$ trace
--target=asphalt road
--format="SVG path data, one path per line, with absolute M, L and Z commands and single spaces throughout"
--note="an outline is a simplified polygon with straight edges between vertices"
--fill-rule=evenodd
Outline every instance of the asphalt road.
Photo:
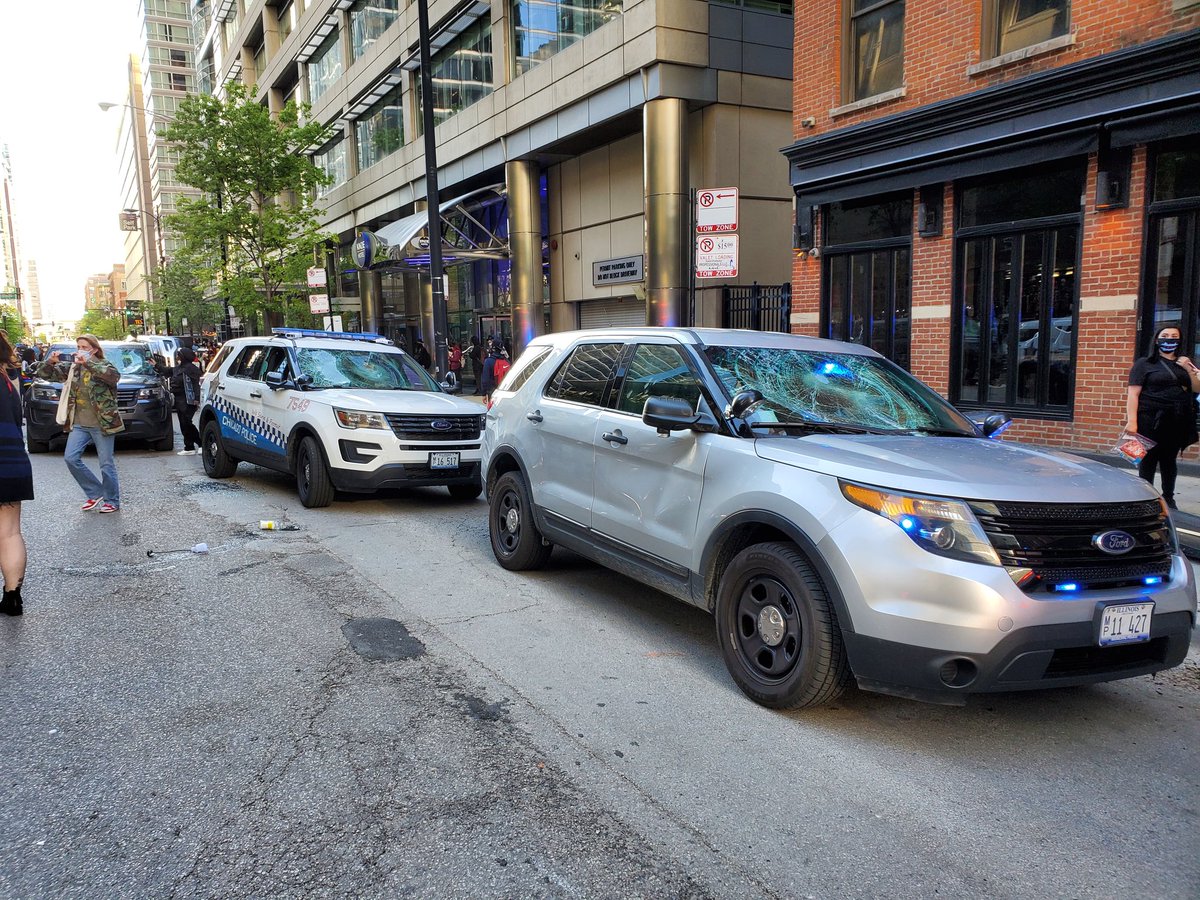
M 197 458 L 124 449 L 119 455 L 125 505 L 118 515 L 81 514 L 79 492 L 56 455 L 34 457 L 38 499 L 24 508 L 31 559 L 24 619 L 0 621 L 0 897 L 1104 897 L 1175 898 L 1199 894 L 1200 653 L 1175 672 L 1084 689 L 984 697 L 963 708 L 945 708 L 852 691 L 833 708 L 786 715 L 761 709 L 737 692 L 719 659 L 709 617 L 559 550 L 539 574 L 506 573 L 490 556 L 483 500 L 460 504 L 434 488 L 368 499 L 340 498 L 329 510 L 303 510 L 288 480 L 248 466 L 226 483 L 207 480 Z M 297 531 L 261 532 L 260 518 L 295 523 Z M 209 554 L 165 553 L 204 541 Z

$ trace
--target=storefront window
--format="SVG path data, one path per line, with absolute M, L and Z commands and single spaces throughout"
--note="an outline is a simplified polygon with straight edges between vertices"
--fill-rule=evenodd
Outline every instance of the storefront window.
M 824 209 L 823 285 L 824 337 L 868 345 L 907 369 L 910 363 L 912 195 L 907 193 L 896 197 L 832 204 Z
M 1191 348 L 1189 355 L 1194 359 L 1200 346 L 1200 150 L 1174 143 L 1157 147 L 1152 155 L 1152 188 L 1143 296 L 1145 300 L 1140 319 L 1139 354 L 1146 351 L 1152 334 L 1165 324 L 1180 327 L 1185 347 Z
M 1079 207 L 1084 171 L 1081 163 L 1019 173 L 961 188 L 958 248 L 960 276 L 955 317 L 956 373 L 952 385 L 952 400 L 969 405 L 1054 416 L 1069 414 L 1072 401 L 1078 300 Z

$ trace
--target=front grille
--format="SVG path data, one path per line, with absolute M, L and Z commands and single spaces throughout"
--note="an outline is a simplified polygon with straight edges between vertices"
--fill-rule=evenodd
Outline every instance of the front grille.
M 129 413 L 133 411 L 136 405 L 139 388 L 132 389 L 118 389 L 117 394 L 117 401 L 119 413 Z
M 1149 664 L 1162 663 L 1167 656 L 1169 640 L 1167 636 L 1140 643 L 1109 647 L 1090 646 L 1060 649 L 1055 651 L 1044 673 L 1046 678 L 1115 673 L 1125 670 L 1141 668 Z
M 1058 584 L 1074 583 L 1081 589 L 1092 587 L 1117 587 L 1142 584 L 1147 577 L 1166 577 L 1170 572 L 1172 551 L 1170 524 L 1158 500 L 1129 503 L 1097 504 L 1056 504 L 995 502 L 970 504 L 1004 567 L 1032 569 L 1036 578 L 1024 587 L 1026 591 L 1051 590 Z M 1095 535 L 1114 529 L 1126 532 L 1134 538 L 1134 549 L 1118 556 L 1102 552 L 1092 543 Z
M 416 440 L 461 441 L 478 440 L 480 436 L 482 415 L 456 416 L 420 415 L 389 413 L 386 418 L 395 435 L 402 440 Z M 436 428 L 434 423 L 447 423 L 449 427 Z

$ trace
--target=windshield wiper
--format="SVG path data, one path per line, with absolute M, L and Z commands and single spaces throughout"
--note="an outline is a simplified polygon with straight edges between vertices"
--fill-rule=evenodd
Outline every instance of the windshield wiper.
M 916 434 L 934 436 L 973 437 L 977 437 L 977 434 L 956 429 L 940 428 L 917 428 L 904 430 L 899 433 L 910 434 Z
M 777 429 L 786 431 L 839 433 L 852 434 L 880 434 L 886 432 L 868 427 L 845 423 L 822 421 L 811 421 L 809 422 L 750 422 L 746 424 L 752 429 Z

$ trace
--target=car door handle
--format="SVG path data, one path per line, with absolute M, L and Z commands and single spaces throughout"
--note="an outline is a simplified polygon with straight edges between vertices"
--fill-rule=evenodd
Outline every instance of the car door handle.
M 262 393 L 256 390 L 251 390 L 248 395 L 252 398 L 262 398 Z
M 530 421 L 536 423 L 540 423 L 543 421 L 543 417 L 539 410 L 529 413 L 525 417 Z
M 226 389 L 224 384 L 219 384 L 216 386 L 218 390 L 224 391 Z
M 622 435 L 618 432 L 607 432 L 602 435 L 602 439 L 607 442 L 614 443 L 620 445 L 624 445 L 628 444 L 628 438 Z

